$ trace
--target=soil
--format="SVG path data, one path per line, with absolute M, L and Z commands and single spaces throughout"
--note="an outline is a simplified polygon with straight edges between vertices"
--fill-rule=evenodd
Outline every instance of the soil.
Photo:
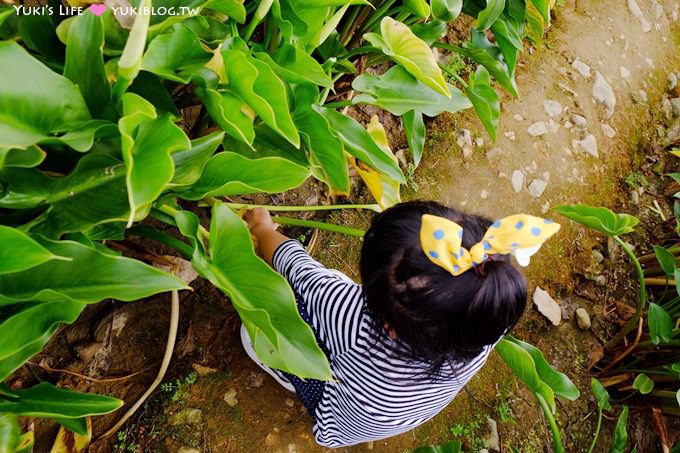
M 649 185 L 640 202 L 625 181 L 634 171 L 649 174 L 666 172 L 649 148 L 663 141 L 667 122 L 661 107 L 670 71 L 680 71 L 680 7 L 675 0 L 637 0 L 653 27 L 648 34 L 620 0 L 570 0 L 556 9 L 554 22 L 543 45 L 525 53 L 516 73 L 521 99 L 513 99 L 504 94 L 498 142 L 493 144 L 473 114 L 443 115 L 429 123 L 427 150 L 403 199 L 432 199 L 493 217 L 521 211 L 542 216 L 551 208 L 566 203 L 586 203 L 639 214 L 645 223 L 654 224 L 656 215 L 646 208 L 657 198 L 668 217 L 672 217 L 660 186 Z M 179 342 L 165 383 L 116 437 L 96 442 L 89 451 L 186 452 L 325 452 L 311 437 L 311 420 L 294 396 L 279 386 L 247 358 L 240 345 L 238 316 L 221 293 L 199 279 L 192 284 L 194 291 L 182 294 Z M 567 452 L 586 451 L 594 430 L 595 406 L 589 390 L 588 357 L 617 328 L 608 311 L 624 315 L 635 299 L 635 289 L 623 257 L 601 237 L 563 220 L 559 240 L 550 241 L 526 271 L 532 286 L 545 288 L 562 306 L 564 321 L 556 328 L 531 307 L 514 335 L 538 346 L 552 365 L 570 376 L 583 393 L 576 402 L 559 401 L 558 417 Z M 61 330 L 48 346 L 17 379 L 48 379 L 80 390 L 115 395 L 131 405 L 154 379 L 164 347 L 169 317 L 169 296 L 132 303 L 107 302 L 90 307 L 78 322 Z M 338 449 L 342 452 L 407 452 L 424 445 L 462 439 L 466 451 L 478 451 L 487 435 L 487 418 L 495 419 L 503 452 L 513 447 L 525 453 L 551 451 L 548 428 L 533 397 L 494 353 L 485 367 L 444 412 L 411 432 L 383 441 Z M 312 254 L 321 261 L 356 278 L 360 241 L 331 234 L 320 234 Z M 592 88 L 597 70 L 611 83 L 617 102 L 612 118 L 592 100 Z M 635 417 L 631 433 L 641 453 L 657 451 L 646 417 Z M 552 120 L 560 129 L 535 138 L 526 131 L 534 122 L 551 122 L 543 101 L 558 101 L 565 110 Z M 54 422 L 36 421 L 36 452 L 48 452 L 57 430 Z M 365 228 L 370 218 L 365 213 L 335 212 L 332 221 Z M 593 318 L 593 329 L 584 333 L 574 326 L 573 313 L 577 307 L 584 307 Z M 465 154 L 456 141 L 462 128 L 484 141 Z M 589 133 L 597 139 L 598 159 L 572 146 Z M 94 420 L 95 439 L 119 418 L 124 410 Z M 574 112 L 586 118 L 584 131 L 564 126 Z M 527 189 L 536 178 L 548 182 L 545 191 L 536 198 Z M 592 67 L 591 77 L 582 76 L 571 65 L 576 58 Z M 517 169 L 525 176 L 520 192 L 515 192 L 510 177 Z M 298 198 L 320 197 L 314 184 Z M 602 265 L 594 260 L 592 250 L 599 250 L 606 259 Z M 97 377 L 95 382 L 50 368 Z M 647 239 L 643 233 L 628 239 L 643 245 Z M 614 138 L 606 136 L 603 123 L 615 130 Z M 606 422 L 605 431 L 610 433 L 614 422 Z M 395 145 L 404 139 L 395 133 Z M 631 73 L 623 78 L 622 66 Z

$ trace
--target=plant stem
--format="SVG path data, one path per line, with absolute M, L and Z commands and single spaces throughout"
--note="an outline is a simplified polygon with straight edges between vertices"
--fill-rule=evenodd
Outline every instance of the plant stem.
M 357 237 L 364 237 L 365 231 L 348 227 L 337 225 L 314 221 L 280 216 L 273 216 L 272 220 L 276 223 L 283 225 L 299 226 L 320 229 L 339 233 Z
M 157 206 L 157 210 L 164 214 L 168 215 L 174 220 L 175 216 L 180 212 L 171 206 L 167 205 L 162 205 L 158 207 Z M 210 240 L 210 232 L 206 228 L 199 224 L 199 234 L 205 239 Z
M 587 453 L 592 453 L 593 450 L 595 446 L 599 436 L 601 428 L 602 416 L 602 407 L 598 407 L 598 418 L 596 430 L 593 440 Z
M 446 73 L 451 76 L 459 82 L 463 87 L 468 88 L 468 83 L 463 79 L 456 73 L 440 63 L 439 62 L 439 67 Z
M 557 453 L 563 453 L 564 451 L 558 427 L 554 418 L 547 403 L 543 397 L 539 393 L 534 393 L 547 419 L 553 436 L 554 452 Z
M 233 209 L 238 209 L 245 208 L 249 209 L 258 208 L 265 208 L 271 211 L 280 212 L 299 212 L 320 211 L 331 210 L 354 209 L 365 209 L 380 213 L 380 207 L 376 204 L 361 204 L 339 205 L 323 205 L 301 206 L 291 206 L 263 205 L 238 203 L 224 202 L 225 205 Z
M 191 246 L 179 240 L 153 228 L 145 225 L 136 225 L 127 230 L 129 234 L 147 238 L 157 241 L 169 246 L 178 251 L 187 259 L 191 259 L 193 252 Z
M 346 101 L 341 101 L 330 103 L 323 105 L 324 108 L 332 109 L 336 109 L 345 107 L 353 105 L 353 102 L 350 100 L 344 100 Z
M 636 326 L 641 316 L 647 300 L 647 295 L 644 272 L 638 259 L 630 248 L 620 237 L 615 235 L 613 238 L 623 249 L 632 261 L 638 274 L 640 288 L 639 291 L 639 301 L 634 315 L 629 319 L 620 332 L 605 344 L 604 349 L 610 351 L 622 341 Z

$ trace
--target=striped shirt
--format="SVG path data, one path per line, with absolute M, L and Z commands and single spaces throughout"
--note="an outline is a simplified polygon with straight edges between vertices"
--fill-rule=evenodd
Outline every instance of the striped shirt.
M 369 314 L 364 298 L 361 285 L 349 282 L 311 258 L 298 241 L 289 240 L 279 246 L 273 257 L 273 267 L 286 278 L 305 304 L 315 331 L 329 353 L 329 360 L 335 381 L 325 383 L 322 399 L 316 409 L 313 431 L 317 442 L 326 447 L 339 447 L 382 439 L 406 432 L 427 421 L 447 406 L 470 379 L 485 363 L 494 345 L 486 346 L 482 353 L 466 365 L 452 367 L 446 363 L 436 377 L 426 375 L 431 365 L 425 361 L 409 360 L 396 353 L 405 344 L 391 339 L 382 327 L 378 327 Z

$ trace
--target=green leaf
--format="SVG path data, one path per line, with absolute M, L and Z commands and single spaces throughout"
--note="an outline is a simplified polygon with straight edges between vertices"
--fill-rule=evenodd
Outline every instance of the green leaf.
M 24 45 L 29 49 L 36 51 L 46 63 L 58 65 L 63 62 L 65 49 L 63 45 L 57 38 L 55 26 L 56 17 L 49 14 L 20 14 L 17 19 L 19 36 Z
M 125 89 L 136 78 L 141 68 L 148 30 L 150 21 L 152 0 L 140 0 L 138 7 L 139 13 L 135 16 L 135 20 L 118 63 L 118 73 L 123 82 L 119 81 Z
M 484 66 L 499 83 L 515 97 L 518 97 L 518 92 L 516 82 L 508 65 L 505 60 L 499 47 L 491 43 L 483 32 L 474 29 L 471 31 L 472 41 L 463 43 L 462 49 L 456 48 L 458 52 Z
M 453 441 L 437 446 L 428 446 L 420 447 L 413 451 L 413 453 L 462 453 L 462 443 L 459 441 Z
M 4 182 L 7 191 L 0 197 L 0 207 L 14 209 L 32 208 L 42 204 L 48 206 L 47 210 L 27 227 L 31 231 L 57 237 L 64 233 L 81 231 L 102 223 L 128 220 L 129 208 L 125 184 L 125 165 L 113 157 L 101 154 L 88 154 L 81 159 L 74 170 L 67 176 L 58 178 L 50 177 L 37 170 L 31 169 L 14 169 L 0 173 L 0 181 Z
M 210 196 L 228 196 L 257 193 L 261 192 L 272 193 L 284 192 L 297 187 L 309 177 L 309 170 L 286 159 L 274 157 L 268 157 L 256 159 L 249 159 L 233 152 L 222 152 L 209 159 L 200 178 L 194 185 L 179 193 L 182 198 L 193 200 L 198 200 Z
M 422 157 L 425 144 L 426 130 L 421 111 L 412 110 L 402 115 L 402 120 L 408 144 L 415 166 L 418 166 Z
M 233 19 L 238 23 L 244 23 L 246 19 L 246 11 L 244 5 L 244 0 L 209 0 L 204 6 L 206 7 L 222 13 Z
M 196 93 L 202 101 L 211 117 L 228 135 L 244 143 L 252 144 L 255 138 L 255 132 L 253 124 L 253 117 L 249 115 L 251 110 L 246 103 L 231 91 L 218 91 L 214 89 L 209 89 L 197 88 Z
M 31 388 L 8 392 L 0 390 L 0 393 L 6 393 L 11 399 L 0 399 L 0 412 L 8 412 L 24 416 L 43 417 L 77 418 L 110 413 L 122 407 L 123 401 L 105 396 L 77 392 L 55 386 L 45 382 L 43 382 Z
M 424 23 L 416 23 L 410 27 L 413 33 L 419 38 L 431 46 L 436 41 L 446 34 L 447 28 L 447 22 L 436 20 Z
M 55 133 L 64 132 L 90 119 L 88 108 L 78 88 L 69 80 L 57 74 L 39 62 L 13 41 L 1 41 L 0 46 L 0 65 L 3 69 L 0 73 L 0 148 L 26 148 Z
M 673 277 L 675 270 L 675 258 L 667 249 L 658 246 L 654 246 L 654 251 L 656 258 L 665 274 L 669 277 Z
M 172 180 L 174 173 L 174 163 L 171 154 L 177 151 L 190 149 L 191 143 L 180 127 L 176 126 L 169 115 L 157 116 L 153 106 L 137 94 L 125 93 L 122 99 L 124 116 L 118 121 L 121 134 L 122 153 L 126 167 L 126 182 L 130 211 L 128 227 L 136 220 L 143 219 L 153 203 Z
M 284 43 L 272 56 L 264 52 L 254 53 L 257 58 L 269 64 L 276 74 L 284 80 L 291 83 L 312 83 L 327 88 L 333 88 L 333 82 L 317 61 L 305 52 L 292 45 Z
M 249 105 L 267 125 L 295 146 L 300 147 L 300 137 L 291 117 L 290 108 L 285 85 L 267 64 L 256 59 L 239 50 L 223 50 L 222 55 L 228 80 L 228 87 Z
M 287 371 L 304 378 L 331 379 L 331 372 L 326 357 L 317 344 L 311 329 L 301 318 L 297 310 L 294 295 L 286 280 L 255 255 L 249 231 L 243 221 L 221 202 L 214 205 L 210 231 L 209 250 L 206 255 L 198 235 L 199 220 L 194 214 L 182 211 L 175 216 L 181 232 L 194 243 L 194 252 L 192 263 L 197 271 L 230 297 L 250 335 L 259 358 L 269 366 Z
M 83 436 L 87 436 L 87 420 L 86 416 L 81 418 L 56 418 L 55 421 L 65 428 L 75 433 Z
M 79 87 L 91 114 L 98 118 L 114 116 L 111 104 L 111 88 L 105 72 L 103 55 L 104 35 L 102 18 L 90 13 L 76 16 L 69 29 L 64 75 Z
M 425 0 L 404 0 L 403 3 L 405 8 L 412 13 L 416 17 L 426 19 L 430 14 L 430 7 Z
M 494 23 L 498 19 L 505 8 L 506 0 L 486 0 L 487 5 L 485 9 L 480 12 L 477 18 L 477 30 L 485 31 L 489 29 Z
M 532 392 L 543 397 L 550 408 L 552 413 L 556 411 L 554 393 L 550 386 L 543 382 L 538 374 L 536 365 L 530 353 L 514 342 L 507 339 L 502 339 L 496 346 L 497 351 L 506 363 L 520 380 L 525 383 Z
M 8 377 L 25 364 L 26 361 L 36 354 L 40 352 L 50 339 L 57 329 L 56 325 L 53 329 L 47 332 L 41 337 L 25 345 L 19 350 L 13 354 L 5 358 L 0 360 L 0 382 L 4 381 Z
M 172 153 L 171 156 L 174 162 L 175 169 L 174 176 L 169 186 L 171 187 L 192 185 L 199 179 L 208 160 L 214 153 L 220 145 L 224 137 L 224 132 L 215 132 L 192 141 L 189 149 Z
M 509 20 L 500 19 L 495 22 L 491 29 L 495 36 L 497 45 L 500 50 L 507 67 L 507 71 L 510 77 L 514 79 L 514 74 L 519 54 L 523 49 L 523 44 L 522 39 L 524 31 L 524 9 L 522 9 L 522 18 L 516 26 Z M 514 2 L 516 0 L 510 0 Z
M 352 86 L 355 90 L 361 93 L 353 98 L 353 104 L 363 103 L 377 106 L 394 114 L 400 116 L 412 110 L 417 110 L 428 116 L 433 117 L 446 111 L 454 113 L 473 106 L 461 91 L 448 83 L 450 93 L 449 98 L 442 95 L 420 82 L 400 66 L 394 66 L 382 75 L 362 74 L 353 81 Z
M 450 89 L 443 76 L 430 47 L 413 33 L 406 25 L 389 17 L 384 17 L 381 23 L 381 35 L 370 33 L 365 34 L 364 38 L 374 46 L 379 48 L 382 52 L 404 68 L 418 80 L 446 97 L 451 97 Z
M 350 182 L 347 162 L 345 158 L 343 142 L 334 134 L 326 118 L 312 108 L 318 94 L 317 88 L 309 86 L 301 86 L 295 90 L 296 103 L 293 115 L 296 126 L 299 128 L 304 146 L 309 152 L 311 163 L 318 168 L 322 176 L 323 181 L 327 183 L 333 192 L 339 194 L 348 194 L 350 190 Z
M 654 382 L 646 374 L 642 373 L 635 378 L 633 383 L 633 387 L 639 391 L 643 395 L 647 395 L 653 390 L 654 386 Z
M 8 413 L 0 413 L 0 453 L 14 453 L 16 444 L 17 444 L 20 433 L 20 427 L 16 416 Z
M 435 19 L 447 22 L 455 20 L 459 16 L 463 6 L 463 0 L 431 0 L 430 4 L 432 15 Z
M 70 261 L 50 261 L 25 271 L 12 274 L 0 275 L 0 307 L 23 301 L 40 301 L 47 302 L 67 300 L 84 304 L 97 302 L 109 298 L 125 301 L 137 300 L 157 293 L 189 288 L 184 282 L 172 275 L 133 259 L 106 254 L 78 243 L 70 241 L 54 241 L 37 237 L 38 242 L 53 254 L 71 258 Z
M 530 344 L 506 335 L 505 339 L 517 345 L 529 353 L 535 365 L 537 373 L 540 379 L 552 389 L 555 395 L 563 397 L 571 401 L 577 400 L 580 394 L 578 389 L 570 379 L 565 374 L 555 371 L 548 363 L 539 349 Z
M 528 39 L 537 44 L 541 43 L 545 30 L 545 20 L 541 14 L 532 3 L 528 2 L 526 4 L 526 18 L 527 30 L 526 35 Z
M 491 85 L 489 73 L 484 66 L 479 66 L 474 74 L 470 75 L 468 85 L 466 92 L 485 128 L 495 143 L 497 138 L 497 132 L 500 115 L 500 100 L 498 95 Z
M 624 405 L 621 413 L 619 417 L 614 431 L 613 436 L 612 444 L 610 449 L 610 453 L 624 453 L 626 445 L 628 441 L 627 429 L 628 421 L 629 407 Z
M 632 232 L 634 228 L 639 222 L 637 218 L 627 214 L 617 214 L 606 208 L 602 207 L 594 207 L 587 205 L 563 205 L 555 208 L 555 211 L 568 218 L 611 237 Z
M 648 322 L 651 339 L 654 344 L 659 344 L 661 341 L 665 343 L 670 341 L 672 337 L 673 327 L 673 320 L 669 313 L 662 307 L 654 303 L 649 303 L 648 312 Z
M 325 117 L 334 132 L 345 144 L 345 150 L 355 157 L 366 163 L 400 183 L 406 183 L 405 178 L 399 167 L 386 152 L 377 145 L 370 135 L 357 121 L 350 117 L 333 110 L 327 109 L 317 105 L 313 105 L 314 109 L 323 116 Z
M 19 436 L 18 443 L 15 448 L 14 453 L 33 453 L 34 449 L 34 431 L 29 431 Z
M 67 259 L 62 257 L 56 256 L 25 233 L 10 227 L 0 225 L 0 253 L 0 274 L 7 274 L 22 271 L 39 265 L 53 259 L 62 260 Z
M 46 156 L 45 152 L 37 146 L 32 145 L 24 149 L 0 149 L 0 170 L 5 167 L 33 168 L 43 162 Z
M 674 272 L 674 279 L 676 283 L 676 291 L 680 296 L 680 269 L 675 269 Z
M 596 401 L 599 408 L 607 411 L 611 410 L 611 405 L 609 401 L 610 400 L 610 396 L 605 387 L 595 378 L 591 378 L 591 388 Z
M 203 67 L 212 58 L 212 54 L 204 50 L 196 34 L 184 25 L 177 25 L 172 32 L 160 35 L 151 41 L 143 57 L 141 69 L 155 74 L 165 79 L 186 84 L 192 80 L 192 72 Z
M 551 22 L 550 13 L 550 0 L 529 0 L 533 5 L 540 13 L 543 19 L 548 26 L 550 26 L 550 20 Z

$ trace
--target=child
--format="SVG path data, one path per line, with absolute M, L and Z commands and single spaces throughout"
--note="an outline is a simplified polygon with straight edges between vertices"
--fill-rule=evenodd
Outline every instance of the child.
M 317 443 L 332 448 L 387 438 L 408 431 L 425 422 L 444 409 L 485 362 L 492 349 L 502 336 L 514 327 L 524 310 L 527 297 L 527 284 L 522 274 L 511 264 L 510 255 L 515 255 L 524 266 L 542 243 L 559 229 L 559 224 L 525 215 L 512 216 L 494 223 L 480 216 L 466 214 L 433 202 L 418 201 L 400 204 L 377 215 L 364 238 L 360 263 L 362 285 L 355 284 L 339 272 L 327 269 L 308 255 L 300 243 L 279 233 L 266 210 L 256 208 L 244 216 L 265 260 L 286 278 L 296 293 L 300 314 L 316 333 L 317 341 L 328 357 L 334 377 L 332 382 L 305 380 L 259 364 L 244 328 L 241 336 L 249 356 L 290 390 L 294 390 L 315 420 L 313 429 Z

